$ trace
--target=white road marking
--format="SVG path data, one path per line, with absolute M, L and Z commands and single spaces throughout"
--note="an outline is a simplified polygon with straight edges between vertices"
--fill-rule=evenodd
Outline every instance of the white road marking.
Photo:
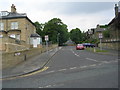
M 78 57 L 80 56 L 78 54 L 74 54 Z
M 91 64 L 93 65 L 89 65 L 93 67 L 94 66 L 96 66 L 96 64 Z
M 69 68 L 72 69 L 76 69 L 78 67 L 71 67 L 73 68 Z
M 94 59 L 89 58 L 85 58 L 85 59 L 97 62 L 101 62 Z
M 45 72 L 48 73 L 52 73 L 56 71 L 48 71 L 50 72 Z
M 37 87 L 40 88 L 44 88 L 42 87 Z
M 44 86 L 47 87 L 51 87 L 53 85 L 47 85 L 49 86 Z
M 60 71 L 64 71 L 68 69 L 59 69 L 61 70 L 57 70 Z
M 79 57 L 78 53 L 77 55 L 71 48 L 72 53 L 76 56 Z
M 85 68 L 89 66 L 87 66 L 82 66 L 79 68 Z

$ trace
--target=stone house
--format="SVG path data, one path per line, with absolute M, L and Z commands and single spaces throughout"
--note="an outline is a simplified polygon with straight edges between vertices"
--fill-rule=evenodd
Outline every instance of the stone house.
M 18 48 L 24 49 L 28 48 L 26 49 L 30 48 L 31 42 L 30 42 L 31 40 L 30 39 L 32 34 L 36 34 L 37 38 L 36 36 L 36 42 L 38 37 L 39 39 L 40 37 L 39 35 L 39 38 L 37 34 L 36 33 L 36 29 L 34 23 L 27 17 L 26 13 L 17 13 L 16 8 L 13 3 L 11 7 L 11 12 L 5 11 L 1 11 L 0 16 L 1 16 L 0 19 L 0 39 L 2 39 L 1 43 L 2 41 L 2 44 L 0 46 L 1 49 L 0 50 L 4 50 L 4 49 L 9 47 L 5 47 L 7 43 L 8 44 L 10 44 L 7 46 L 11 46 L 8 51 L 11 49 L 12 51 L 14 48 L 14 44 L 16 48 L 18 45 Z M 40 44 L 40 42 L 37 42 L 37 44 Z M 33 42 L 32 44 L 34 44 Z
M 99 39 L 100 38 L 100 34 L 102 34 L 102 38 L 104 38 L 103 35 L 103 30 L 104 32 L 107 28 L 107 25 L 99 25 L 99 23 L 95 29 L 95 31 L 94 35 L 95 39 Z

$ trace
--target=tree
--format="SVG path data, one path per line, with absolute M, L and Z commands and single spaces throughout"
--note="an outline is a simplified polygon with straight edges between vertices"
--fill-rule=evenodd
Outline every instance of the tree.
M 42 37 L 44 37 L 43 29 L 44 25 L 44 24 L 41 23 L 41 24 L 37 21 L 34 23 L 36 28 L 36 33 L 38 34 Z
M 57 18 L 54 18 L 52 19 L 46 23 L 45 24 L 44 29 L 43 30 L 44 34 L 49 36 L 49 41 L 52 41 L 53 43 L 57 43 L 59 38 L 59 44 L 61 45 L 67 41 L 69 37 L 68 36 L 68 32 L 67 25 L 62 22 L 61 19 Z
M 110 31 L 109 30 L 105 30 L 104 32 L 103 30 L 103 36 L 106 38 L 110 38 Z
M 76 43 L 76 44 L 81 43 L 83 39 L 82 38 L 82 34 L 79 28 L 75 28 L 77 29 L 72 29 L 70 32 L 70 39 Z

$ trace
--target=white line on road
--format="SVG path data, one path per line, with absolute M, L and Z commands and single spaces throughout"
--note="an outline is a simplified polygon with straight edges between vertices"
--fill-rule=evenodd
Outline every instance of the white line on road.
M 96 64 L 91 64 L 93 65 L 89 65 L 93 67 L 94 66 L 96 66 Z
M 42 87 L 37 87 L 40 88 L 44 88 Z
M 80 56 L 78 54 L 74 54 L 78 57 Z
M 85 68 L 89 66 L 87 66 L 82 66 L 79 68 Z
M 89 58 L 85 58 L 85 59 L 97 62 L 101 62 L 94 59 Z
M 72 53 L 76 56 L 79 57 L 78 53 L 77 55 L 71 48 Z
M 47 88 L 52 86 L 53 85 L 49 85 L 45 87 L 47 87 Z
M 60 71 L 64 71 L 68 69 L 59 69 L 61 70 L 57 70 Z
M 69 68 L 72 69 L 76 69 L 78 67 L 71 67 L 73 68 Z
M 48 71 L 50 72 L 45 72 L 48 73 L 52 73 L 56 71 Z

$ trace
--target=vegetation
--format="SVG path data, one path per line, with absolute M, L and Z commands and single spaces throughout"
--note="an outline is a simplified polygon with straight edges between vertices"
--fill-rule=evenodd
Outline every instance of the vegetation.
M 67 25 L 62 22 L 61 19 L 57 18 L 54 18 L 48 21 L 48 22 L 44 24 L 40 24 L 37 22 L 35 22 L 36 27 L 37 31 L 38 34 L 44 37 L 46 35 L 50 36 L 49 37 L 49 41 L 52 41 L 52 43 L 58 43 L 59 41 L 59 45 L 63 45 L 69 38 L 69 33 L 68 32 Z M 44 25 L 44 28 L 42 28 L 42 25 Z M 44 42 L 44 39 L 43 40 Z
M 83 40 L 81 30 L 78 28 L 74 29 L 73 28 L 70 32 L 70 39 L 76 43 L 77 44 L 82 42 Z
M 39 34 L 43 39 L 44 37 L 43 29 L 44 25 L 44 24 L 41 23 L 41 25 L 38 21 L 34 23 L 34 24 L 36 28 L 36 33 Z
M 106 38 L 110 38 L 110 31 L 109 30 L 105 30 L 104 32 L 103 30 L 103 36 Z

